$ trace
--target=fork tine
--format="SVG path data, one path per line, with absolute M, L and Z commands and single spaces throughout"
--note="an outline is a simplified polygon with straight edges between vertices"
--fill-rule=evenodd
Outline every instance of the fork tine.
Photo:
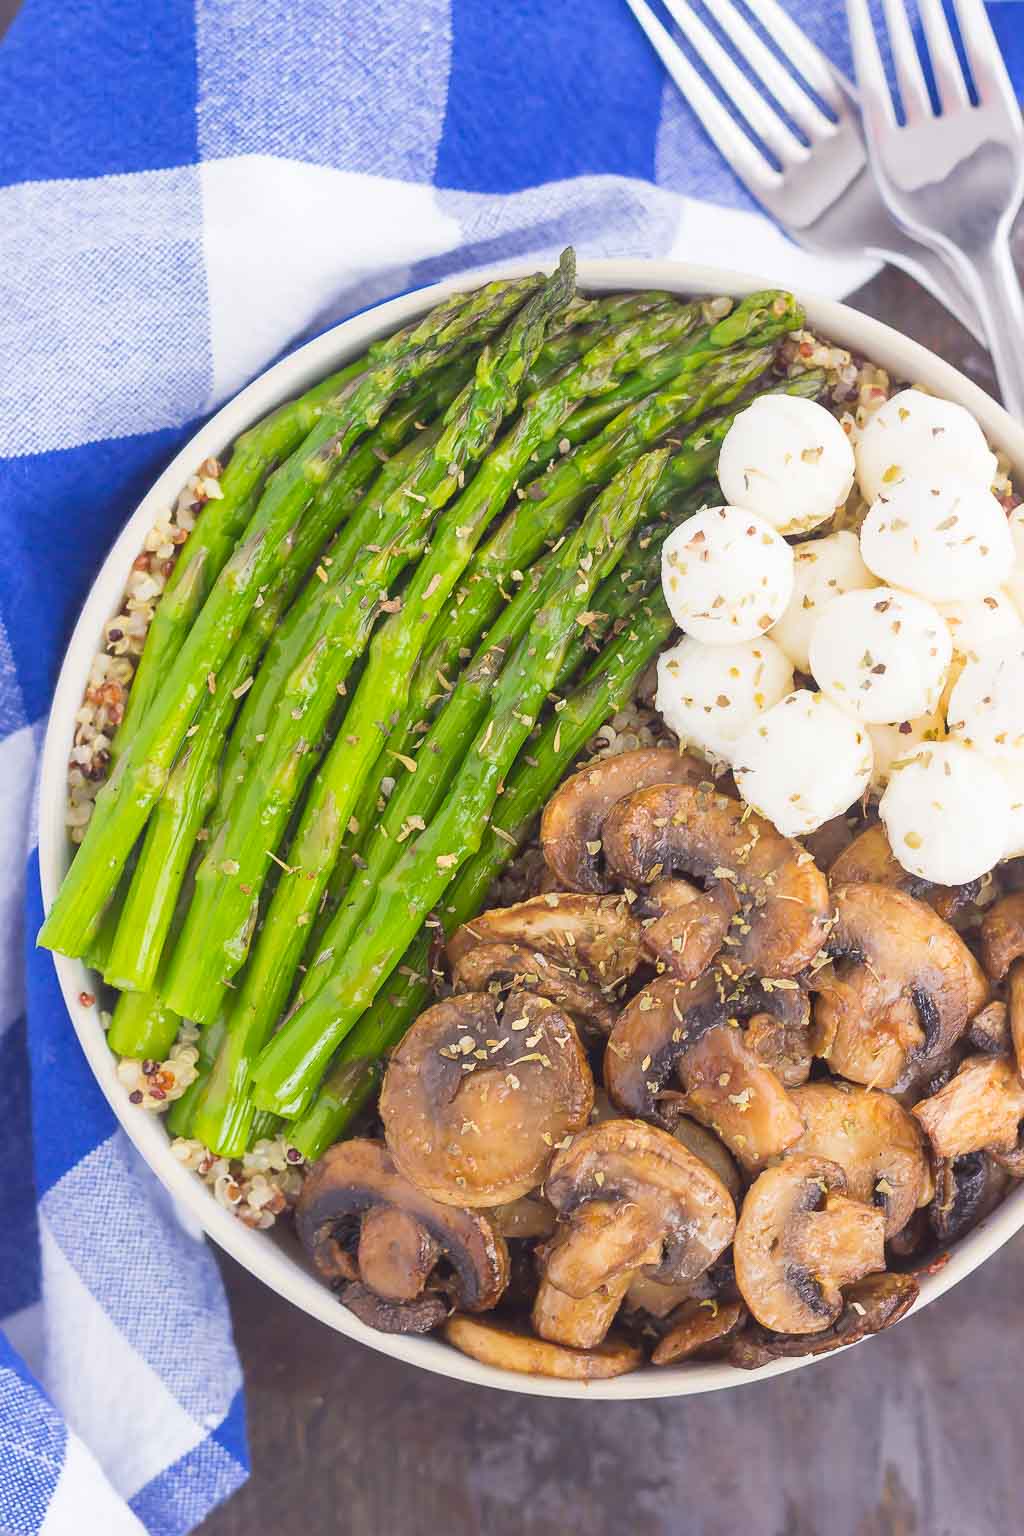
M 664 0 L 667 9 L 687 40 L 756 134 L 784 166 L 807 158 L 808 151 L 761 95 L 704 23 L 684 0 Z
M 627 0 L 628 5 L 671 77 L 717 147 L 736 174 L 756 194 L 763 194 L 779 184 L 781 177 L 762 153 L 737 125 L 652 11 L 646 0 Z
M 844 104 L 842 90 L 837 88 L 837 83 L 846 84 L 826 55 L 816 47 L 776 0 L 746 0 L 747 6 L 814 91 L 837 113 L 841 112 Z
M 895 112 L 879 49 L 867 0 L 846 0 L 848 27 L 864 125 L 876 135 L 896 126 Z
M 811 140 L 834 131 L 834 126 L 807 93 L 794 79 L 746 20 L 729 0 L 704 0 L 705 6 L 765 87 Z
M 982 105 L 992 105 L 997 98 L 1019 125 L 1021 118 L 1021 111 L 1005 63 L 982 0 L 955 0 L 955 7 L 965 53 L 973 75 L 979 100 Z
M 969 100 L 962 72 L 941 0 L 918 0 L 918 6 L 942 111 L 947 112 L 969 106 Z
M 883 9 L 888 29 L 892 59 L 905 116 L 908 123 L 929 118 L 933 115 L 930 98 L 904 0 L 883 0 Z

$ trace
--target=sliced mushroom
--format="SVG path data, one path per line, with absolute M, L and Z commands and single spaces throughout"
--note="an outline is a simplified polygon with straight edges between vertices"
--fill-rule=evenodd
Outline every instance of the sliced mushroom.
M 720 1139 L 709 1129 L 684 1114 L 673 1118 L 671 1129 L 673 1135 L 691 1152 L 710 1167 L 723 1183 L 738 1207 L 743 1191 L 743 1184 L 733 1158 Z
M 379 1142 L 355 1139 L 334 1145 L 314 1167 L 305 1182 L 296 1210 L 298 1235 L 318 1270 L 339 1292 L 340 1299 L 366 1323 L 387 1332 L 426 1332 L 441 1323 L 454 1306 L 478 1312 L 495 1306 L 508 1281 L 508 1248 L 486 1219 L 473 1212 L 436 1202 L 400 1174 L 386 1148 Z M 444 1260 L 445 1277 L 438 1276 L 437 1265 Z
M 462 1352 L 488 1366 L 529 1375 L 536 1375 L 565 1380 L 600 1380 L 619 1376 L 637 1368 L 644 1359 L 639 1346 L 621 1336 L 608 1336 L 591 1350 L 577 1350 L 542 1340 L 522 1328 L 469 1316 L 455 1315 L 448 1320 L 444 1332 L 447 1341 Z
M 987 1002 L 988 988 L 979 966 L 959 935 L 927 905 L 900 891 L 882 884 L 850 884 L 839 886 L 834 893 L 836 920 L 827 947 L 835 962 L 815 972 L 810 983 L 816 994 L 814 1009 L 814 1053 L 827 1059 L 833 1072 L 855 1082 L 888 1088 L 895 1085 L 915 1057 L 942 1055 L 963 1034 L 972 1016 Z
M 940 1158 L 954 1158 L 991 1147 L 1010 1148 L 1016 1144 L 1019 1124 L 1024 1117 L 1024 1089 L 1013 1064 L 1004 1057 L 975 1056 L 967 1059 L 956 1074 L 938 1093 L 914 1106 L 912 1112 L 926 1132 L 936 1156 Z
M 520 944 L 495 942 L 474 946 L 465 952 L 453 970 L 452 980 L 454 991 L 490 992 L 498 994 L 520 987 L 545 997 L 566 1012 L 580 1025 L 585 1024 L 606 1037 L 614 1022 L 617 1010 L 597 985 L 584 980 L 564 961 L 554 960 L 542 951 L 530 951 Z
M 841 1314 L 844 1303 L 842 1287 L 885 1268 L 883 1212 L 845 1196 L 846 1180 L 841 1167 L 826 1158 L 799 1153 L 761 1173 L 749 1190 L 735 1231 L 734 1254 L 737 1287 L 750 1311 L 760 1324 L 778 1333 L 811 1334 L 832 1325 Z
M 903 1228 L 919 1205 L 926 1204 L 932 1193 L 925 1142 L 917 1124 L 904 1108 L 888 1094 L 838 1083 L 814 1082 L 791 1091 L 790 1098 L 805 1125 L 803 1134 L 792 1150 L 794 1154 L 807 1153 L 828 1159 L 843 1168 L 850 1197 L 880 1208 L 885 1215 L 885 1234 L 888 1239 Z
M 438 1201 L 475 1207 L 503 1206 L 538 1187 L 543 1180 L 557 1143 L 586 1124 L 593 1104 L 593 1079 L 572 1021 L 545 998 L 519 991 L 504 1004 L 488 994 L 462 994 L 435 1005 L 419 1017 L 389 1059 L 379 1103 L 388 1147 L 399 1169 Z
M 993 1000 L 978 1012 L 971 1022 L 966 1035 L 966 1041 L 978 1051 L 992 1055 L 1009 1055 L 1013 1048 L 1013 1041 L 1011 1035 L 1009 1009 L 1005 1002 Z
M 543 1198 L 537 1190 L 530 1194 L 505 1204 L 488 1208 L 487 1217 L 493 1229 L 501 1236 L 507 1239 L 528 1239 L 547 1238 L 553 1233 L 556 1221 L 556 1214 L 550 1203 Z
M 930 1223 L 937 1239 L 945 1245 L 959 1240 L 982 1221 L 1002 1200 L 1009 1182 L 1009 1177 L 988 1152 L 975 1151 L 953 1159 L 938 1161 L 936 1169 L 936 1191 L 928 1211 Z
M 762 1010 L 749 1017 L 744 1030 L 744 1040 L 747 1047 L 760 1062 L 771 1070 L 787 1088 L 798 1087 L 808 1080 L 813 1060 L 811 1007 L 807 993 L 799 991 L 772 994 L 772 1012 Z
M 905 1316 L 919 1297 L 919 1285 L 913 1274 L 887 1273 L 869 1275 L 849 1286 L 845 1293 L 845 1303 L 838 1318 L 832 1326 L 816 1334 L 790 1334 L 774 1333 L 757 1327 L 745 1330 L 736 1337 L 728 1354 L 729 1363 L 741 1369 L 757 1369 L 777 1359 L 823 1354 L 852 1343 L 893 1325 Z
M 677 1102 L 679 1108 L 713 1130 L 747 1171 L 755 1170 L 799 1139 L 803 1125 L 778 1078 L 747 1047 L 737 1021 L 746 1013 L 755 1014 L 786 992 L 765 994 L 763 987 L 727 984 L 718 972 L 709 972 L 695 983 L 683 983 L 669 977 L 657 978 L 624 1007 L 609 1038 L 604 1064 L 605 1087 L 622 1111 L 652 1119 L 669 1119 L 666 1108 Z M 674 1070 L 683 1086 L 682 1099 L 664 1089 Z
M 541 1279 L 534 1302 L 531 1318 L 534 1330 L 540 1338 L 577 1348 L 591 1348 L 599 1344 L 607 1334 L 634 1278 L 645 1265 L 657 1265 L 660 1261 L 662 1245 L 659 1238 L 633 1254 L 626 1266 L 612 1273 L 599 1285 L 578 1297 L 558 1287 L 551 1277 L 552 1266 L 561 1255 L 557 1242 L 549 1246 L 547 1268 Z M 587 1208 L 596 1222 L 598 1213 L 592 1207 L 605 1202 L 590 1202 Z M 579 1276 L 574 1267 L 570 1272 L 575 1280 Z
M 841 814 L 824 823 L 813 832 L 802 837 L 800 841 L 822 870 L 828 871 L 842 853 L 850 844 L 855 834 L 851 824 L 852 818 L 846 814 Z
M 999 899 L 985 912 L 980 931 L 982 965 L 987 975 L 994 981 L 1000 981 L 1006 976 L 1013 961 L 1024 956 L 1024 890 L 1017 890 Z
M 726 881 L 714 881 L 706 891 L 680 879 L 662 879 L 649 888 L 644 902 L 643 941 L 644 949 L 662 969 L 683 980 L 693 980 L 700 976 L 722 949 L 739 906 L 735 888 Z
M 833 887 L 849 883 L 875 883 L 893 887 L 927 902 L 945 922 L 978 894 L 979 882 L 957 887 L 941 886 L 914 876 L 901 865 L 893 853 L 884 826 L 879 822 L 868 826 L 841 852 L 829 868 L 829 882 Z
M 735 933 L 728 936 L 729 951 L 737 967 L 770 978 L 793 976 L 807 965 L 819 950 L 827 933 L 829 903 L 826 879 L 799 843 L 781 836 L 769 822 L 733 799 L 705 785 L 659 785 L 631 794 L 612 807 L 604 826 L 604 850 L 609 865 L 627 884 L 647 886 L 662 876 L 680 873 L 705 881 L 723 881 L 733 886 L 740 909 L 734 920 Z
M 642 931 L 624 895 L 604 896 L 550 893 L 504 908 L 491 909 L 458 928 L 448 943 L 448 959 L 453 970 L 458 970 L 468 952 L 478 945 L 498 942 L 518 944 L 531 953 L 541 951 L 574 978 L 609 990 L 634 972 L 642 959 Z
M 652 1361 L 657 1366 L 677 1363 L 726 1340 L 741 1327 L 747 1316 L 745 1307 L 738 1301 L 719 1301 L 713 1298 L 706 1300 L 691 1300 L 684 1302 L 673 1319 L 670 1327 L 653 1350 Z
M 599 894 L 612 888 L 602 868 L 602 826 L 611 807 L 627 794 L 650 785 L 666 783 L 697 783 L 708 779 L 708 766 L 669 747 L 639 749 L 609 757 L 587 766 L 565 780 L 548 803 L 542 816 L 540 838 L 547 865 L 568 890 Z

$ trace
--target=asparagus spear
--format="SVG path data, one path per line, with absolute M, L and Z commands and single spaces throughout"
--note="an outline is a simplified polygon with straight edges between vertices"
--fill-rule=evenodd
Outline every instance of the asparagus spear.
M 667 457 L 663 450 L 646 456 L 621 474 L 594 503 L 576 534 L 558 552 L 564 575 L 550 601 L 510 657 L 494 687 L 489 717 L 466 757 L 438 814 L 382 880 L 366 925 L 313 1000 L 298 1011 L 264 1050 L 253 1070 L 256 1106 L 294 1115 L 304 1109 L 337 1045 L 372 1001 L 391 970 L 390 958 L 406 949 L 428 911 L 439 900 L 457 870 L 478 848 L 503 780 L 530 731 L 561 666 L 581 614 L 587 610 L 594 591 L 619 560 Z
M 423 320 L 370 347 L 369 354 L 328 377 L 296 400 L 288 401 L 238 437 L 220 481 L 221 496 L 208 504 L 180 555 L 157 608 L 132 685 L 125 714 L 110 750 L 113 763 L 122 755 L 160 687 L 166 669 L 179 650 L 189 628 L 255 508 L 259 487 L 267 473 L 292 454 L 320 418 L 371 365 L 394 362 L 446 327 L 455 334 L 475 318 L 469 314 L 470 296 L 459 292 L 442 301 Z M 516 308 L 540 282 L 540 276 L 512 283 L 496 282 L 479 292 L 486 304 L 501 302 L 503 314 L 509 304 Z
M 480 299 L 478 309 L 471 298 L 446 329 L 412 352 L 367 370 L 327 406 L 299 449 L 272 475 L 236 549 L 225 564 L 106 786 L 98 797 L 87 832 L 36 941 L 69 954 L 80 955 L 88 949 L 129 854 L 158 797 L 211 676 L 215 679 L 259 595 L 287 559 L 290 535 L 319 486 L 324 485 L 356 440 L 372 429 L 397 393 L 463 351 L 492 320 L 497 304 Z
M 109 1049 L 119 1056 L 160 1061 L 166 1058 L 177 1036 L 181 1023 L 180 1018 L 151 995 L 134 992 L 123 992 L 118 999 L 107 1038 Z
M 457 362 L 386 415 L 377 431 L 351 455 L 316 500 L 297 532 L 291 555 L 259 607 L 253 609 L 219 678 L 216 692 L 206 699 L 146 829 L 141 854 L 115 922 L 115 930 L 102 965 L 105 981 L 120 988 L 144 992 L 152 987 L 197 834 L 217 794 L 221 753 L 239 703 L 252 683 L 254 670 L 298 585 L 328 537 L 377 471 L 367 502 L 376 506 L 401 481 L 409 465 L 408 453 L 398 453 L 382 466 L 380 457 L 401 447 L 421 413 L 428 417 L 452 403 L 472 366 Z M 331 558 L 338 564 L 345 559 L 344 540 L 338 540 Z M 422 439 L 409 446 L 422 453 Z
M 240 788 L 212 834 L 208 852 L 197 870 L 193 899 L 167 973 L 165 999 L 179 1014 L 202 1021 L 212 1017 L 232 976 L 245 960 L 257 913 L 261 888 L 290 812 L 317 757 L 321 739 L 349 671 L 367 643 L 373 623 L 394 579 L 425 547 L 433 515 L 453 496 L 463 476 L 463 466 L 482 456 L 506 414 L 515 407 L 523 375 L 540 348 L 548 318 L 562 309 L 572 294 L 572 265 L 568 261 L 510 325 L 493 356 L 485 352 L 478 361 L 476 377 L 448 411 L 442 436 L 407 481 L 381 504 L 377 532 L 344 592 L 325 605 L 324 628 L 307 654 L 299 659 L 276 702 L 275 716 Z M 445 556 L 472 530 L 460 527 L 465 496 L 441 520 L 427 566 L 443 572 Z M 313 822 L 319 832 L 337 815 L 333 803 L 318 806 Z M 345 733 L 352 734 L 352 707 L 346 716 Z M 313 603 L 318 601 L 317 582 L 312 582 Z M 360 730 L 375 730 L 372 717 Z M 407 603 L 401 622 L 409 625 Z

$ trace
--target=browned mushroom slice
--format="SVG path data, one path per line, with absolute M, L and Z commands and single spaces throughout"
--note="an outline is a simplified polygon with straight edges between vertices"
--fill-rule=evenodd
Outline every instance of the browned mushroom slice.
M 1024 956 L 1024 890 L 1018 890 L 1000 898 L 985 912 L 980 931 L 982 964 L 987 975 L 994 981 L 1000 981 L 1005 977 L 1013 961 Z
M 437 1202 L 402 1176 L 385 1147 L 379 1142 L 355 1139 L 333 1146 L 310 1171 L 296 1207 L 297 1233 L 318 1270 L 339 1290 L 340 1299 L 366 1323 L 387 1332 L 424 1332 L 442 1323 L 454 1304 L 469 1311 L 493 1308 L 508 1283 L 508 1253 L 504 1242 L 483 1216 Z M 447 1271 L 442 1281 L 435 1270 L 442 1259 Z
M 1006 1002 L 993 1000 L 978 1012 L 971 1021 L 965 1039 L 978 1051 L 992 1055 L 1009 1055 L 1014 1048 L 1011 1032 L 1009 1010 Z
M 842 853 L 851 843 L 855 834 L 850 819 L 845 813 L 831 819 L 811 833 L 801 837 L 800 841 L 813 858 L 820 869 L 828 871 Z
M 829 867 L 829 882 L 833 887 L 848 883 L 875 883 L 890 886 L 927 902 L 944 921 L 948 921 L 965 905 L 977 895 L 978 882 L 956 887 L 940 886 L 914 876 L 901 865 L 893 853 L 884 826 L 875 822 L 858 834 Z
M 846 1179 L 840 1167 L 828 1159 L 800 1153 L 762 1172 L 748 1191 L 737 1226 L 733 1250 L 737 1285 L 752 1315 L 765 1327 L 781 1333 L 811 1334 L 829 1326 L 839 1317 L 843 1306 L 842 1287 L 885 1267 L 883 1212 L 845 1196 Z
M 975 1151 L 953 1159 L 939 1160 L 936 1165 L 935 1195 L 928 1209 L 928 1218 L 933 1231 L 940 1243 L 950 1244 L 958 1241 L 983 1220 L 1003 1199 L 1009 1184 L 1009 1175 L 996 1161 L 990 1152 Z
M 793 1153 L 810 1153 L 837 1163 L 846 1175 L 849 1194 L 857 1200 L 880 1207 L 884 1213 L 886 1237 L 891 1237 L 905 1226 L 916 1208 L 930 1199 L 931 1187 L 925 1143 L 918 1126 L 904 1108 L 888 1094 L 838 1083 L 814 1082 L 791 1091 L 790 1097 L 804 1124 L 804 1133 L 794 1146 Z
M 494 942 L 477 945 L 463 952 L 453 970 L 452 981 L 456 992 L 503 992 L 517 986 L 546 997 L 578 1021 L 584 1021 L 606 1036 L 614 1023 L 617 1010 L 596 985 L 580 979 L 575 970 L 561 960 L 555 960 L 540 950 L 530 951 L 518 943 Z
M 815 972 L 810 983 L 817 994 L 814 1007 L 814 1053 L 827 1059 L 833 1072 L 855 1082 L 888 1088 L 895 1086 L 914 1056 L 941 1056 L 964 1032 L 970 1019 L 987 1002 L 988 990 L 982 971 L 959 935 L 926 904 L 883 884 L 853 884 L 839 886 L 834 893 L 836 920 L 827 945 L 834 964 Z
M 508 907 L 491 909 L 458 928 L 448 943 L 448 960 L 455 970 L 469 950 L 480 944 L 497 942 L 518 943 L 530 952 L 541 951 L 577 978 L 607 990 L 634 973 L 642 958 L 642 931 L 625 897 L 550 893 Z
M 438 1201 L 476 1208 L 507 1204 L 541 1185 L 558 1142 L 586 1125 L 593 1103 L 593 1079 L 572 1021 L 545 998 L 519 991 L 504 1004 L 488 994 L 462 994 L 435 1005 L 419 1017 L 389 1059 L 379 1103 L 388 1147 L 399 1169 Z
M 555 1229 L 556 1213 L 548 1201 L 536 1191 L 509 1203 L 488 1208 L 487 1217 L 494 1230 L 506 1239 L 529 1239 L 549 1237 Z
M 652 1362 L 656 1365 L 672 1364 L 688 1358 L 712 1345 L 728 1339 L 742 1324 L 746 1317 L 746 1310 L 739 1301 L 722 1301 L 711 1299 L 703 1301 L 690 1300 L 683 1303 L 670 1326 L 653 1351 Z
M 1007 980 L 1007 1010 L 1012 1056 L 1019 1077 L 1024 1084 L 1024 959 L 1018 958 L 1013 961 L 1009 968 Z
M 710 1168 L 666 1132 L 639 1121 L 617 1120 L 590 1126 L 557 1155 L 545 1184 L 545 1192 L 567 1228 L 548 1260 L 546 1274 L 564 1293 L 584 1296 L 624 1270 L 639 1268 L 637 1256 L 655 1239 L 662 1244 L 662 1258 L 651 1277 L 666 1282 L 686 1282 L 705 1272 L 729 1243 L 735 1226 L 735 1210 L 727 1189 Z M 600 1220 L 596 1223 L 586 1208 L 597 1201 Z
M 658 1265 L 661 1253 L 661 1240 L 653 1241 L 632 1256 L 632 1265 L 609 1275 L 607 1281 L 577 1297 L 557 1287 L 551 1278 L 551 1261 L 558 1257 L 557 1241 L 549 1248 L 547 1269 L 542 1277 L 534 1302 L 531 1321 L 538 1336 L 551 1342 L 586 1349 L 598 1345 L 607 1334 L 630 1286 L 632 1277 L 645 1265 Z
M 663 879 L 651 886 L 644 901 L 643 944 L 646 951 L 662 969 L 683 980 L 693 980 L 700 976 L 722 949 L 739 906 L 735 888 L 727 882 L 717 880 L 704 892 L 685 880 Z
M 826 879 L 800 844 L 779 834 L 770 823 L 737 801 L 706 786 L 660 785 L 628 795 L 611 809 L 604 826 L 604 850 L 609 865 L 627 884 L 649 885 L 661 876 L 679 873 L 705 881 L 719 880 L 733 885 L 740 906 L 727 944 L 736 966 L 767 978 L 790 977 L 804 968 L 818 952 L 826 935 L 830 909 Z
M 771 1010 L 763 1009 L 749 1016 L 744 1031 L 745 1044 L 757 1059 L 772 1071 L 786 1087 L 798 1087 L 808 1080 L 813 1060 L 812 1043 L 812 1021 L 810 999 L 802 989 L 779 991 L 774 988 L 770 996 Z
M 609 1379 L 636 1369 L 644 1361 L 640 1347 L 623 1337 L 608 1336 L 592 1350 L 578 1350 L 541 1340 L 524 1329 L 474 1317 L 458 1315 L 449 1318 L 444 1331 L 445 1337 L 455 1348 L 488 1366 L 524 1374 L 579 1381 Z
M 738 1207 L 743 1191 L 743 1183 L 733 1158 L 718 1136 L 701 1124 L 685 1115 L 673 1116 L 671 1128 L 672 1134 L 691 1152 L 710 1167 L 723 1183 Z
M 846 1289 L 844 1307 L 832 1327 L 813 1334 L 792 1334 L 774 1333 L 756 1326 L 736 1335 L 728 1354 L 729 1363 L 741 1369 L 757 1369 L 777 1359 L 823 1354 L 858 1341 L 893 1325 L 903 1318 L 919 1297 L 919 1285 L 913 1274 L 887 1273 L 867 1275 Z
M 726 984 L 718 973 L 710 972 L 693 984 L 661 976 L 631 1000 L 619 1017 L 609 1039 L 604 1062 L 605 1085 L 613 1101 L 625 1112 L 649 1118 L 666 1118 L 666 1106 L 674 1102 L 664 1087 L 674 1070 L 685 1092 L 679 1108 L 713 1130 L 747 1171 L 755 1171 L 798 1139 L 803 1125 L 778 1078 L 748 1048 L 739 1029 L 727 1021 L 761 1011 L 765 1003 L 786 993 L 766 995 L 762 987 L 739 988 Z
M 541 823 L 541 844 L 547 864 L 567 889 L 598 894 L 611 888 L 602 868 L 601 845 L 603 823 L 611 807 L 626 794 L 653 784 L 676 782 L 695 783 L 708 779 L 708 766 L 669 747 L 641 749 L 616 755 L 587 766 L 564 781 L 545 808 Z
M 953 1078 L 939 1092 L 915 1105 L 912 1112 L 926 1132 L 937 1158 L 953 1158 L 990 1147 L 1012 1147 L 1016 1143 L 1020 1121 L 1024 1118 L 1024 1089 L 1013 1064 L 1004 1057 L 976 1056 L 967 1059 Z

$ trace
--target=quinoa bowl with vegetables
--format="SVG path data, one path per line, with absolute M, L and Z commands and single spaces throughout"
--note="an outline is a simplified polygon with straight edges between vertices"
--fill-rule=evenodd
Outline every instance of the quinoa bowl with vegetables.
M 969 1272 L 1022 1225 L 1024 946 L 1016 677 L 1024 654 L 1018 500 L 1024 433 L 982 392 L 928 351 L 842 305 L 792 296 L 732 273 L 650 262 L 573 263 L 569 252 L 552 275 L 520 270 L 482 286 L 447 284 L 382 305 L 301 349 L 225 406 L 166 470 L 112 549 L 75 630 L 57 689 L 42 769 L 40 850 L 48 945 L 82 1046 L 119 1119 L 156 1172 L 216 1240 L 274 1288 L 336 1329 L 424 1368 L 486 1384 L 547 1395 L 627 1398 L 709 1391 L 788 1369 L 889 1325 Z

